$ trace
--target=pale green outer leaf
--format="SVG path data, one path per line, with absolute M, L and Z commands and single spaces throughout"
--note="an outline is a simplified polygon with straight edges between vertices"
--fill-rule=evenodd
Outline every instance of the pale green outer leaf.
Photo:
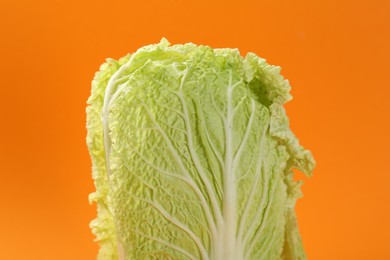
M 296 222 L 294 208 L 296 200 L 301 195 L 300 182 L 294 182 L 292 169 L 297 168 L 310 176 L 315 164 L 310 152 L 302 147 L 290 129 L 283 104 L 291 99 L 289 82 L 281 76 L 279 67 L 269 65 L 251 52 L 244 59 L 236 49 L 218 49 L 190 44 L 171 46 L 164 38 L 159 44 L 144 47 L 118 61 L 110 60 L 101 67 L 92 84 L 92 91 L 87 110 L 88 145 L 93 164 L 93 176 L 97 191 L 91 195 L 91 200 L 97 202 L 98 218 L 90 224 L 101 246 L 98 259 L 193 259 L 230 260 L 253 259 L 306 259 Z

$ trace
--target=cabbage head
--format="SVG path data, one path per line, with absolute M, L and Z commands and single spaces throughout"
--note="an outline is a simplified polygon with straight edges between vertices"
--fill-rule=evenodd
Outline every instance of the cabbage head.
M 215 49 L 190 43 L 182 45 L 171 45 L 164 38 L 160 43 L 143 47 L 134 53 L 117 60 L 108 59 L 95 75 L 87 109 L 87 142 L 93 165 L 93 177 L 97 191 L 90 195 L 90 200 L 97 203 L 98 218 L 91 222 L 91 227 L 101 246 L 98 256 L 99 260 L 134 259 L 201 259 L 205 260 L 294 259 L 306 259 L 298 229 L 294 208 L 296 200 L 301 196 L 300 182 L 293 179 L 294 167 L 310 176 L 315 164 L 310 152 L 302 147 L 291 130 L 283 105 L 291 99 L 289 82 L 280 75 L 280 68 L 269 64 L 251 52 L 243 58 L 237 49 Z

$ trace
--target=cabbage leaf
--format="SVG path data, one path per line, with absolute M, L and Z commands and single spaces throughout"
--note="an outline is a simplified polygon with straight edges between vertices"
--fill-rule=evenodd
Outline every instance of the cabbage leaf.
M 98 217 L 91 222 L 91 227 L 101 246 L 98 258 L 102 260 L 127 259 L 175 259 L 232 260 L 255 259 L 306 259 L 298 229 L 294 210 L 295 202 L 301 195 L 300 187 L 302 182 L 293 180 L 293 167 L 310 176 L 315 164 L 310 151 L 304 149 L 291 131 L 283 105 L 291 99 L 289 82 L 281 76 L 279 67 L 270 65 L 251 52 L 243 58 L 237 49 L 215 49 L 190 43 L 182 45 L 172 45 L 164 38 L 160 43 L 143 47 L 137 51 L 118 60 L 109 59 L 95 75 L 87 109 L 87 141 L 93 165 L 93 177 L 97 191 L 90 195 L 90 200 L 97 203 Z

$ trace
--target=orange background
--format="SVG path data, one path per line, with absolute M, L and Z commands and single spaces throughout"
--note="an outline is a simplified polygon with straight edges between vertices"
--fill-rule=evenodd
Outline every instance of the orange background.
M 91 177 L 91 164 L 85 142 L 85 109 L 91 81 L 95 72 L 106 57 L 118 58 L 144 45 L 158 42 L 163 35 L 173 43 L 193 42 L 218 47 L 238 47 L 244 55 L 249 50 L 267 59 L 270 63 L 282 66 L 282 72 L 292 83 L 294 100 L 286 106 L 292 128 L 304 146 L 311 149 L 318 163 L 313 178 L 306 180 L 303 190 L 305 197 L 298 202 L 297 209 L 301 233 L 309 259 L 319 260 L 370 259 L 390 259 L 389 239 L 390 199 L 389 137 L 390 129 L 389 83 L 390 53 L 390 0 L 353 1 L 285 1 L 279 0 L 223 1 L 146 0 L 142 1 L 0 0 L 0 7 L 0 105 L 0 175 L 0 259 L 94 259 L 98 248 L 88 227 L 89 221 L 95 217 L 95 207 L 88 204 L 87 196 L 94 189 Z

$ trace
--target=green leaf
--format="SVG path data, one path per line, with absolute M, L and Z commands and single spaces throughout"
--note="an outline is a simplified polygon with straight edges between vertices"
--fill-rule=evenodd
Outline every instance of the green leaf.
M 109 60 L 95 76 L 87 110 L 88 144 L 92 160 L 96 191 L 91 197 L 98 205 L 98 217 L 91 225 L 101 245 L 100 259 L 211 259 L 219 260 L 262 259 L 304 259 L 305 256 L 296 223 L 294 209 L 295 201 L 300 195 L 300 184 L 292 179 L 292 169 L 296 168 L 310 175 L 315 163 L 309 151 L 300 146 L 291 130 L 282 104 L 291 99 L 289 82 L 281 76 L 279 67 L 268 65 L 265 61 L 250 52 L 244 59 L 236 49 L 218 49 L 190 44 L 171 46 L 164 38 L 160 43 L 144 47 L 118 61 Z

